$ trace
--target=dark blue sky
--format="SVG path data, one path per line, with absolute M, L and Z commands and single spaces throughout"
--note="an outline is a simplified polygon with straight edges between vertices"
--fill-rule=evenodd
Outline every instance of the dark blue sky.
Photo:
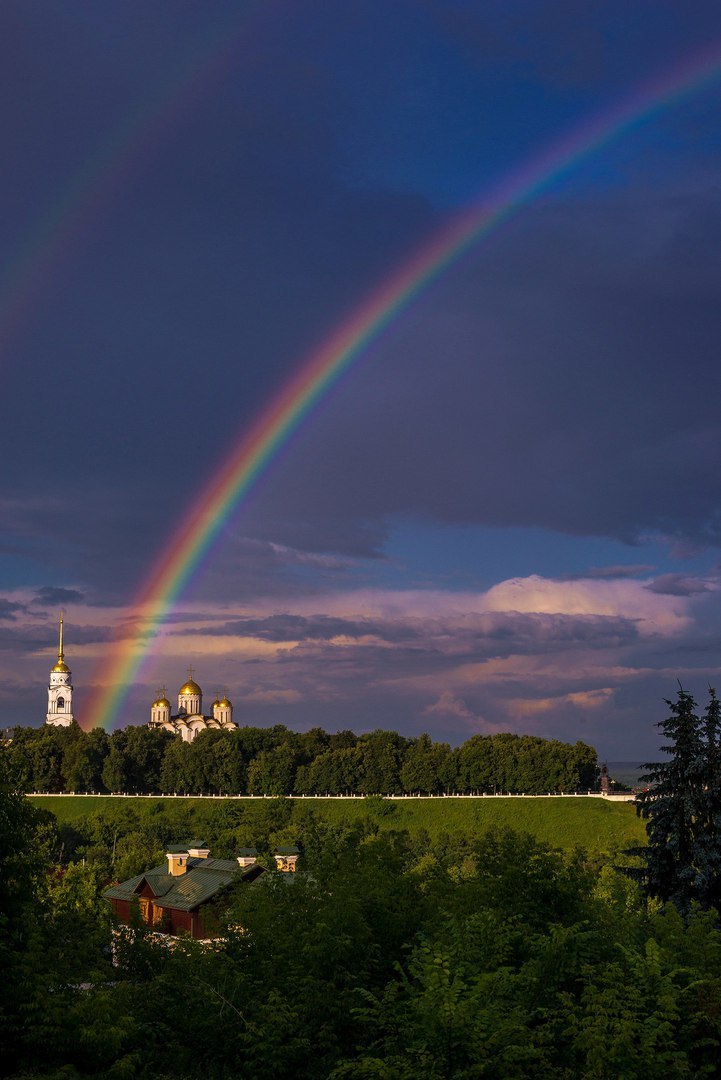
M 74 3 L 21 0 L 0 12 L 2 169 L 0 173 L 0 360 L 3 376 L 0 698 L 8 722 L 41 723 L 57 613 L 67 608 L 67 642 L 80 718 L 114 624 L 229 448 L 311 349 L 450 217 L 565 135 L 721 40 L 721 9 L 713 3 L 518 2 L 194 3 Z M 185 596 L 142 684 L 131 689 L 122 722 L 143 722 L 158 681 L 174 689 L 191 661 L 206 692 L 226 685 L 241 723 L 401 728 L 456 742 L 477 731 L 516 730 L 590 741 L 612 760 L 653 752 L 656 721 L 678 678 L 700 695 L 719 673 L 721 496 L 719 437 L 720 75 L 587 156 L 460 260 L 376 341 L 294 438 L 246 504 L 240 506 Z

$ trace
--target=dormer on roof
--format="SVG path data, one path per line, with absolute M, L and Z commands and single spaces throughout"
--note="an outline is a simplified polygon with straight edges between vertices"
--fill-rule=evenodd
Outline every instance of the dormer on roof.
M 277 848 L 274 853 L 274 857 L 276 862 L 276 869 L 281 872 L 296 872 L 296 865 L 299 853 L 299 849 L 294 845 L 290 846 L 281 846 Z

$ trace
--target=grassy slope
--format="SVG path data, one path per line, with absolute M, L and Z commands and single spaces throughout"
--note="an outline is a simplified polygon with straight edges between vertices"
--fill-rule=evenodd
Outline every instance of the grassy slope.
M 293 800 L 293 819 L 297 819 L 301 834 L 303 818 L 310 812 L 333 822 L 351 822 L 370 812 L 382 828 L 405 829 L 412 833 L 424 830 L 433 838 L 441 834 L 474 836 L 491 828 L 508 827 L 531 834 L 553 846 L 569 849 L 579 847 L 591 851 L 612 851 L 645 842 L 645 826 L 636 816 L 634 807 L 627 803 L 608 803 L 599 799 L 489 799 L 483 800 L 409 800 L 372 806 L 364 800 L 329 800 L 315 799 Z M 160 803 L 169 811 L 182 808 L 189 814 L 195 809 L 203 815 L 234 800 L 138 798 L 96 798 L 90 797 L 48 797 L 31 799 L 36 805 L 53 812 L 61 823 L 76 822 L 93 812 L 134 810 L 143 817 Z M 248 822 L 265 813 L 271 800 L 239 800 L 237 804 Z

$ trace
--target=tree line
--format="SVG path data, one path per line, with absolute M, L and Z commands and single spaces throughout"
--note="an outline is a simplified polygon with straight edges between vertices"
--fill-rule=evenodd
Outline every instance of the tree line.
M 205 731 L 188 744 L 170 733 L 136 725 L 108 734 L 99 728 L 86 733 L 76 725 L 66 728 L 47 725 L 39 729 L 15 727 L 7 746 L 7 764 L 15 784 L 24 792 L 66 792 L 258 795 L 395 794 L 493 793 L 502 792 L 537 794 L 594 789 L 597 779 L 596 749 L 580 741 L 574 744 L 517 734 L 475 735 L 455 749 L 424 734 L 410 739 L 392 731 L 378 730 L 358 736 L 347 730 L 330 735 L 318 727 L 299 734 L 281 725 L 268 728 L 244 727 L 233 732 Z

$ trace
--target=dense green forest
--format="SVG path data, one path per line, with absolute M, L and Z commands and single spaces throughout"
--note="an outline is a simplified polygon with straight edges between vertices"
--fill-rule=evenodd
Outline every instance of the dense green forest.
M 516 734 L 475 735 L 454 750 L 447 743 L 433 743 L 427 734 L 408 739 L 395 732 L 379 730 L 359 736 L 347 730 L 331 735 L 318 728 L 299 734 L 281 725 L 269 728 L 243 727 L 234 732 L 204 731 L 190 744 L 169 733 L 135 725 L 109 734 L 99 729 L 86 733 L 76 725 L 66 728 L 46 725 L 39 729 L 15 727 L 8 749 L 8 768 L 17 787 L 27 792 L 111 792 L 185 794 L 256 794 L 260 795 L 420 793 L 431 794 L 505 791 L 532 794 L 586 790 L 596 787 L 597 751 L 580 741 L 573 744 Z
M 187 826 L 190 805 L 150 800 L 139 817 L 129 800 L 118 800 L 82 819 L 59 826 L 53 815 L 8 789 L 0 792 L 0 964 L 0 1051 L 6 1076 L 22 1077 L 257 1078 L 551 1078 L 667 1078 L 716 1075 L 721 1038 L 721 944 L 717 915 L 694 907 L 685 921 L 672 906 L 652 901 L 603 855 L 557 850 L 533 837 L 508 830 L 430 836 L 389 826 L 395 805 L 373 797 L 363 800 L 354 821 L 327 820 L 316 805 L 280 799 L 202 804 L 214 854 L 231 854 L 239 845 L 256 844 L 263 860 L 274 845 L 294 840 L 302 850 L 298 875 L 268 874 L 252 885 L 237 885 L 214 912 L 220 939 L 211 950 L 184 938 L 170 951 L 142 931 L 116 941 L 113 965 L 111 920 L 101 892 L 108 881 L 153 864 L 165 844 Z

